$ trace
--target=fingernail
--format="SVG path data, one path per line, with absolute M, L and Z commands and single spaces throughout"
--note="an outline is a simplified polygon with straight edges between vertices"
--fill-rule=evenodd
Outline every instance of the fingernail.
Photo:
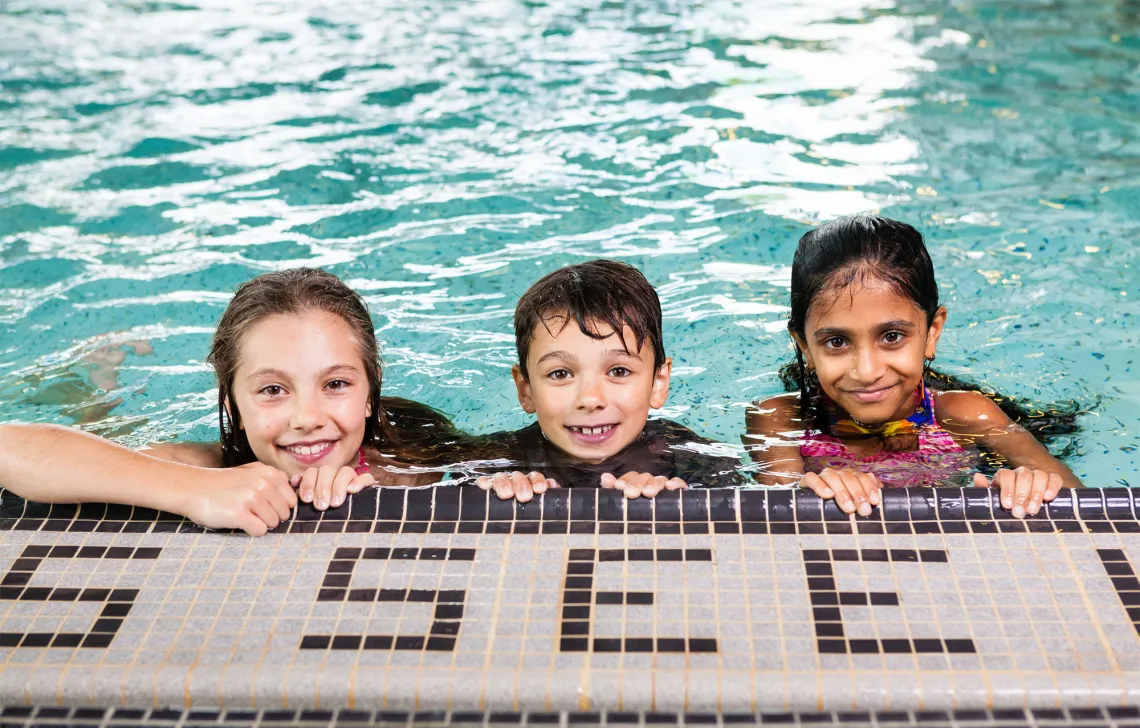
M 826 498 L 831 498 L 834 496 L 834 492 L 829 488 L 823 490 L 823 497 Z
M 328 502 L 323 499 L 319 499 L 316 503 L 316 508 L 319 510 L 323 510 L 328 508 Z
M 878 491 L 873 491 L 870 496 L 870 499 L 873 504 L 878 505 L 880 501 L 880 495 Z
M 626 482 L 622 479 L 618 479 L 615 483 L 615 487 L 621 489 L 625 489 L 627 486 Z
M 312 493 L 302 493 L 300 497 L 303 502 L 307 503 L 311 502 L 312 498 Z
M 341 496 L 337 495 L 332 498 L 332 506 L 336 507 L 342 504 L 342 500 L 343 500 Z
M 1012 515 L 1016 518 L 1024 518 L 1025 514 L 1025 510 L 1022 506 L 1018 505 L 1012 509 Z
M 869 503 L 864 503 L 860 505 L 859 511 L 862 516 L 868 516 L 872 513 L 872 509 Z

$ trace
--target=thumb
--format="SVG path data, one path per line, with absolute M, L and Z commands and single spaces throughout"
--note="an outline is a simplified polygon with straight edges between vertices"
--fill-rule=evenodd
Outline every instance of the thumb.
M 990 483 L 989 479 L 982 473 L 975 473 L 973 476 L 973 485 L 976 487 L 989 487 Z
M 250 513 L 246 512 L 240 515 L 238 521 L 235 525 L 250 535 L 256 537 L 264 536 L 268 532 L 268 527 L 261 519 Z
M 376 484 L 375 483 L 375 479 L 369 472 L 355 477 L 346 487 L 346 490 L 351 493 L 358 493 L 362 488 Z
M 601 475 L 600 480 L 601 487 L 609 489 L 614 488 L 617 481 L 617 479 L 612 473 L 605 473 Z

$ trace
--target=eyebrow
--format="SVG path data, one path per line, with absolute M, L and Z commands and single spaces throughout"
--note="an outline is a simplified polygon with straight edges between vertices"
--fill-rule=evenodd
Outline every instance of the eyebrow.
M 577 357 L 571 353 L 563 350 L 557 350 L 543 355 L 536 363 L 537 366 L 550 359 L 561 359 L 572 362 L 577 361 Z M 606 351 L 607 356 L 635 359 L 639 357 L 622 348 L 613 348 Z
M 254 371 L 246 378 L 254 379 L 265 377 L 286 379 L 290 378 L 289 374 L 281 370 L 270 367 L 266 367 Z M 337 372 L 343 371 L 355 373 L 359 373 L 360 370 L 356 367 L 349 364 L 342 363 L 331 366 L 321 371 L 318 378 L 323 378 Z
M 561 350 L 545 353 L 536 363 L 536 366 L 539 365 L 548 360 L 555 359 L 562 359 L 572 361 L 576 361 L 576 357 L 566 351 Z
M 918 327 L 912 322 L 900 319 L 896 319 L 876 325 L 877 330 L 898 329 L 903 329 L 912 330 Z M 813 337 L 828 336 L 846 336 L 850 334 L 850 330 L 838 327 L 824 327 L 813 332 Z

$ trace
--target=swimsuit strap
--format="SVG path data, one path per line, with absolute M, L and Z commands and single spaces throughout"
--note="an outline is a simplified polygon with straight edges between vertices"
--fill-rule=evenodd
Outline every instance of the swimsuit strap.
M 363 447 L 361 447 L 358 452 L 358 462 L 355 469 L 355 473 L 358 475 L 362 475 L 370 472 L 370 469 L 366 463 Z
M 877 437 L 884 440 L 902 435 L 912 435 L 923 429 L 937 425 L 934 414 L 933 399 L 932 393 L 922 381 L 915 391 L 915 413 L 904 419 L 887 422 L 880 425 L 866 425 L 850 418 L 839 419 L 836 405 L 823 394 L 831 422 L 831 432 L 836 435 L 855 438 L 860 437 Z

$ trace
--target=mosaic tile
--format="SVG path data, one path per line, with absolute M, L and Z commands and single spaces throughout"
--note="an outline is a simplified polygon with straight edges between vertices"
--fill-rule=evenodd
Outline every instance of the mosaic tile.
M 4 495 L 0 504 L 7 517 L 0 538 L 0 701 L 13 704 L 257 708 L 245 725 L 296 725 L 304 708 L 314 724 L 331 720 L 311 711 L 352 708 L 356 723 L 521 725 L 533 709 L 540 725 L 842 724 L 864 709 L 868 725 L 969 724 L 969 716 L 936 711 L 982 710 L 979 721 L 996 720 L 982 708 L 1122 706 L 1140 693 L 1140 543 L 1133 494 L 1122 490 L 1065 492 L 1026 528 L 1005 518 L 990 491 L 891 491 L 869 519 L 851 519 L 802 491 L 691 491 L 633 503 L 607 491 L 554 491 L 527 505 L 502 502 L 477 489 L 368 490 L 333 514 L 301 509 L 294 520 L 262 539 L 204 531 L 162 514 L 94 508 L 46 508 Z M 222 720 L 175 711 L 159 718 L 186 725 Z M 387 709 L 413 711 L 401 718 L 370 713 Z M 1107 725 L 1130 716 L 1079 718 Z M 39 724 L 77 719 L 47 713 Z M 414 710 L 445 712 L 417 722 Z M 1037 718 L 1003 713 L 1019 725 Z

